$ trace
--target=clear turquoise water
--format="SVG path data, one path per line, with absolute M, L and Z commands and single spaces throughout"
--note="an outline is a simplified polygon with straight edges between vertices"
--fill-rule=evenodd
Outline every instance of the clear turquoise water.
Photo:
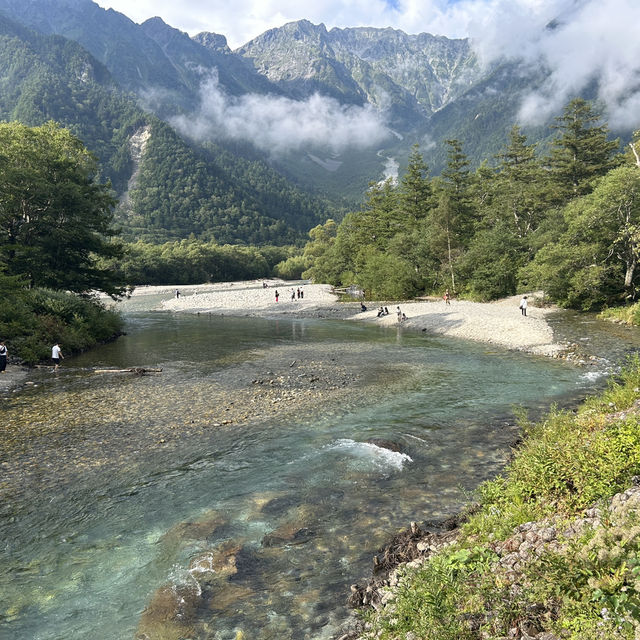
M 35 387 L 5 401 L 5 416 L 16 424 L 25 416 L 38 427 L 38 434 L 0 457 L 3 473 L 0 513 L 0 637 L 21 640 L 133 639 L 144 609 L 162 585 L 191 585 L 190 560 L 234 547 L 235 571 L 208 586 L 196 615 L 192 638 L 234 638 L 241 629 L 247 638 L 330 638 L 347 613 L 344 607 L 349 585 L 369 573 L 374 551 L 409 521 L 435 521 L 457 511 L 480 481 L 497 473 L 516 434 L 512 417 L 515 404 L 537 413 L 554 402 L 567 403 L 591 389 L 594 376 L 565 363 L 492 349 L 480 345 L 337 321 L 236 319 L 139 313 L 129 316 L 128 336 L 67 362 L 58 376 L 43 369 Z M 347 396 L 309 412 L 293 402 L 282 415 L 247 424 L 196 430 L 184 435 L 174 427 L 223 412 L 212 404 L 212 388 L 232 391 L 258 377 L 307 359 L 362 374 Z M 165 369 L 160 377 L 91 376 L 90 367 L 149 366 Z M 366 442 L 374 438 L 394 441 L 402 449 L 398 454 Z M 302 533 L 290 542 L 264 537 L 290 528 Z M 171 433 L 168 445 L 159 445 L 155 434 Z

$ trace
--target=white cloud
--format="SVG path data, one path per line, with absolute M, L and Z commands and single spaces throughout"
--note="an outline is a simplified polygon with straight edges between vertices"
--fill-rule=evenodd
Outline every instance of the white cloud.
M 343 106 L 333 99 L 316 94 L 303 101 L 295 101 L 284 97 L 247 94 L 239 98 L 231 98 L 219 88 L 217 78 L 213 77 L 203 83 L 201 90 L 201 103 L 199 111 L 195 115 L 178 117 L 172 120 L 172 124 L 183 133 L 196 140 L 234 139 L 247 140 L 267 153 L 278 154 L 308 148 L 325 149 L 333 153 L 339 153 L 348 148 L 368 148 L 379 143 L 390 135 L 379 114 L 371 107 Z
M 551 74 L 541 89 L 525 98 L 521 111 L 522 120 L 540 122 L 559 112 L 567 101 L 595 82 L 597 86 L 599 99 L 607 105 L 609 122 L 613 128 L 640 127 L 640 113 L 637 109 L 640 98 L 640 40 L 637 36 L 637 26 L 640 22 L 640 2 L 634 0 L 490 0 L 491 11 L 469 22 L 469 33 L 482 60 L 489 62 L 504 56 L 523 60 L 530 65 L 543 65 Z M 478 2 L 469 2 L 465 5 L 477 7 Z M 553 27 L 548 26 L 553 20 Z
M 523 117 L 539 117 L 558 112 L 564 103 L 595 79 L 599 82 L 599 96 L 609 107 L 610 121 L 613 126 L 638 126 L 640 40 L 636 34 L 640 19 L 640 0 L 318 0 L 308 5 L 295 0 L 240 0 L 230 3 L 219 0 L 183 0 L 179 5 L 170 0 L 99 0 L 99 4 L 116 8 L 138 22 L 158 14 L 169 24 L 193 34 L 199 31 L 212 31 L 226 36 L 232 48 L 238 47 L 270 28 L 281 26 L 287 22 L 305 18 L 316 24 L 322 22 L 329 28 L 362 26 L 395 27 L 410 33 L 426 32 L 454 37 L 471 37 L 480 59 L 487 63 L 504 56 L 521 58 L 533 65 L 544 64 L 551 73 L 550 80 L 540 92 L 527 98 L 522 109 Z M 558 23 L 554 29 L 545 28 L 553 19 Z

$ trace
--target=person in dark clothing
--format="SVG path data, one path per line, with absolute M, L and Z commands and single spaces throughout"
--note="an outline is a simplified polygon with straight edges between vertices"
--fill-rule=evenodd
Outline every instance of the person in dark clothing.
M 0 373 L 6 373 L 7 355 L 8 355 L 7 348 L 4 341 L 0 341 Z

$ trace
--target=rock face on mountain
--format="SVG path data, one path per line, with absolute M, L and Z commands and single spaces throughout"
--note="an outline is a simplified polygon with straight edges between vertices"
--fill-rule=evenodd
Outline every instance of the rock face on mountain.
M 484 76 L 467 40 L 453 40 L 428 34 L 410 35 L 395 29 L 366 28 L 332 29 L 328 31 L 323 24 L 317 25 L 301 20 L 267 32 L 235 51 L 251 62 L 257 71 L 295 97 L 305 97 L 315 91 L 332 96 L 344 102 L 356 104 L 369 103 L 382 110 L 389 110 L 392 120 L 400 119 L 403 124 L 411 126 L 429 116 L 460 96 Z
M 446 139 L 460 139 L 472 165 L 490 158 L 504 146 L 524 95 L 545 79 L 544 67 L 523 69 L 514 61 L 481 66 L 468 40 L 426 34 L 410 35 L 392 28 L 327 28 L 302 19 L 268 31 L 232 52 L 222 34 L 204 32 L 192 37 L 155 17 L 138 25 L 121 13 L 101 8 L 90 0 L 0 0 L 0 37 L 5 36 L 0 53 L 0 69 L 4 69 L 0 99 L 0 115 L 34 125 L 53 118 L 76 131 L 107 166 L 106 172 L 120 193 L 125 192 L 135 163 L 130 156 L 128 136 L 150 123 L 150 112 L 166 122 L 195 124 L 204 113 L 204 127 L 183 127 L 181 145 L 190 162 L 208 167 L 199 184 L 216 184 L 221 170 L 224 175 L 224 207 L 218 194 L 200 193 L 192 213 L 199 219 L 211 217 L 210 203 L 237 218 L 247 218 L 242 209 L 255 200 L 256 207 L 275 212 L 297 209 L 298 194 L 286 205 L 270 191 L 291 191 L 280 180 L 291 179 L 298 185 L 323 196 L 359 202 L 369 183 L 401 171 L 412 145 L 417 142 L 434 175 L 446 164 Z M 375 136 L 376 145 L 325 145 L 334 130 L 280 153 L 256 145 L 255 132 L 242 134 L 243 105 L 250 104 L 277 111 L 277 122 L 303 112 L 315 93 L 338 101 L 328 108 L 335 114 L 349 114 L 356 129 L 361 113 L 372 117 L 384 135 Z M 163 185 L 157 198 L 131 198 L 135 208 L 146 202 L 149 215 L 167 188 Z M 146 184 L 150 194 L 155 187 L 142 159 L 139 184 Z M 550 135 L 549 128 L 524 130 L 532 142 Z M 177 224 L 184 213 L 168 213 L 162 219 L 174 221 L 181 233 L 192 226 Z M 226 221 L 216 237 L 231 239 L 237 237 Z M 227 134 L 228 106 L 235 121 L 235 137 Z M 311 223 L 323 215 L 298 215 Z M 297 121 L 280 137 L 296 131 Z M 83 73 L 96 84 L 81 82 Z M 213 166 L 224 158 L 225 169 Z M 306 226 L 294 220 L 296 229 Z
M 268 31 L 235 51 L 230 50 L 223 35 L 204 32 L 192 38 L 155 16 L 139 26 L 121 13 L 103 9 L 90 0 L 0 0 L 0 13 L 46 35 L 57 34 L 76 41 L 107 67 L 122 89 L 136 93 L 145 106 L 164 118 L 197 109 L 201 98 L 199 90 L 204 80 L 215 74 L 220 88 L 229 95 L 258 94 L 284 95 L 294 99 L 304 99 L 315 93 L 332 97 L 346 105 L 371 105 L 385 114 L 391 128 L 403 132 L 421 128 L 429 117 L 463 97 L 468 90 L 485 79 L 492 71 L 480 68 L 468 41 L 427 34 L 410 35 L 398 30 L 365 27 L 327 30 L 325 26 L 301 20 Z

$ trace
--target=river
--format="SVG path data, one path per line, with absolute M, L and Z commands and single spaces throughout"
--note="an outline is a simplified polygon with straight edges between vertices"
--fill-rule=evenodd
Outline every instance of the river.
M 513 417 L 515 405 L 537 416 L 552 403 L 573 403 L 604 380 L 602 369 L 509 352 L 477 344 L 334 320 L 273 320 L 152 313 L 132 306 L 127 312 L 127 336 L 67 361 L 58 373 L 40 369 L 32 386 L 3 400 L 0 499 L 0 637 L 16 640 L 153 639 L 331 639 L 347 615 L 345 604 L 350 584 L 367 575 L 376 549 L 412 520 L 434 522 L 458 511 L 480 482 L 501 469 L 517 432 Z M 637 343 L 636 333 L 610 335 L 581 316 L 565 316 L 556 329 L 577 332 L 587 320 L 589 333 L 612 361 Z M 161 375 L 94 374 L 93 368 L 162 367 Z M 178 612 L 172 595 L 184 600 Z

